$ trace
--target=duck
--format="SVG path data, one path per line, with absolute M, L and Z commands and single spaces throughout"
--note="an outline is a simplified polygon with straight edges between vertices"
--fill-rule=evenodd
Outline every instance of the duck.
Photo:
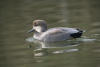
M 72 39 L 80 38 L 82 36 L 83 32 L 82 30 L 75 28 L 61 27 L 56 27 L 48 29 L 47 26 L 47 24 L 45 20 L 34 20 L 33 23 L 33 28 L 27 32 L 31 33 L 29 32 L 34 32 L 33 38 L 40 41 L 47 42 L 51 42 L 60 41 Z

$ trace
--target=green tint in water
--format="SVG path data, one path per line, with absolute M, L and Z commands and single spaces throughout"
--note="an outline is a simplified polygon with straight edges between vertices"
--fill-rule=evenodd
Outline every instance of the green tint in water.
M 11 0 L 9 1 L 5 0 L 1 0 L 0 3 L 0 67 L 99 67 L 100 65 L 100 14 L 99 16 L 100 8 L 100 1 L 98 0 L 23 0 L 25 1 L 19 0 Z M 87 32 L 84 32 L 83 38 L 78 39 L 78 41 L 71 42 L 62 41 L 64 42 L 50 43 L 49 44 L 41 43 L 27 42 L 26 39 L 33 35 L 25 33 L 30 29 L 32 28 L 32 21 L 35 19 L 42 19 L 46 20 L 49 27 L 49 28 L 59 26 L 69 27 L 73 27 L 80 28 L 86 31 Z

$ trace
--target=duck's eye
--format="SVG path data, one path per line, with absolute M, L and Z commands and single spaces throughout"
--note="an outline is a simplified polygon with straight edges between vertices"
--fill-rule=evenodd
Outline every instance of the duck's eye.
M 34 26 L 38 26 L 38 24 L 36 23 L 34 23 Z

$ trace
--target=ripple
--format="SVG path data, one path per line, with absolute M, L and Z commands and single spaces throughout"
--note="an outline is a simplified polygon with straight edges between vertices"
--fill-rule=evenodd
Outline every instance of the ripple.
M 32 37 L 30 37 L 25 40 L 28 42 L 33 42 L 34 40 L 34 38 Z
M 39 53 L 35 53 L 34 56 L 41 56 L 45 55 L 41 52 Z
M 54 54 L 64 53 L 69 52 L 75 52 L 80 50 L 78 49 L 70 49 L 68 50 L 62 50 L 51 52 Z
M 94 34 L 92 35 L 99 36 L 100 36 L 100 34 Z
M 83 39 L 79 39 L 78 41 L 87 42 L 92 42 L 96 41 L 96 39 L 92 39 L 86 38 L 81 38 Z

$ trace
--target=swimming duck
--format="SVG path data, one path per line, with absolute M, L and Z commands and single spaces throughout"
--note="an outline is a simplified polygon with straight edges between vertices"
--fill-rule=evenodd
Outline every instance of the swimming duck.
M 73 28 L 62 27 L 58 27 L 47 29 L 47 25 L 45 20 L 34 20 L 33 23 L 33 28 L 28 32 L 34 32 L 34 36 L 33 34 L 34 39 L 42 41 L 49 42 L 59 41 L 66 40 L 74 38 L 78 38 L 82 36 L 83 31 L 79 29 Z

